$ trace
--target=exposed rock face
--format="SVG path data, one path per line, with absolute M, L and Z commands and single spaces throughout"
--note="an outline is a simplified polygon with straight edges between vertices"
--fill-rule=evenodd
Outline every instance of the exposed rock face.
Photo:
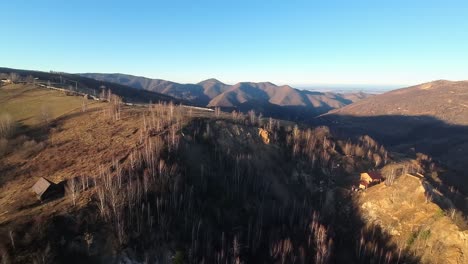
M 262 128 L 259 128 L 258 133 L 259 135 L 262 139 L 265 144 L 269 144 L 270 142 L 270 136 L 269 138 L 270 133 L 266 130 Z
M 392 186 L 386 186 L 382 184 L 369 188 L 360 198 L 360 202 L 363 215 L 367 222 L 373 224 L 378 225 L 392 235 L 395 243 L 403 248 L 407 247 L 421 257 L 422 263 L 468 263 L 468 230 L 461 231 L 458 226 L 454 224 L 450 217 L 445 216 L 441 208 L 431 201 L 426 199 L 426 195 L 431 191 L 430 185 L 413 176 L 405 175 L 396 180 Z

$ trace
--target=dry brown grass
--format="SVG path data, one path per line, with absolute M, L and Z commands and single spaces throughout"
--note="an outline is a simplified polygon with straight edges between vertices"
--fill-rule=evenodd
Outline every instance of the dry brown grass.
M 58 125 L 56 130 L 49 134 L 47 146 L 43 143 L 38 143 L 33 140 L 25 141 L 20 150 L 9 155 L 8 159 L 3 161 L 6 168 L 10 168 L 4 175 L 7 181 L 3 180 L 0 189 L 0 206 L 10 213 L 0 216 L 0 224 L 31 212 L 31 210 L 19 210 L 25 206 L 24 201 L 34 201 L 34 195 L 30 192 L 30 188 L 39 177 L 44 177 L 55 182 L 59 182 L 74 177 L 83 175 L 92 176 L 96 175 L 100 165 L 105 166 L 110 164 L 114 158 L 119 160 L 128 155 L 130 149 L 136 146 L 138 138 L 138 124 L 133 120 L 138 116 L 130 111 L 120 123 L 111 123 L 98 112 L 79 114 L 65 120 Z
M 416 177 L 407 175 L 403 175 L 395 180 L 393 185 L 387 186 L 383 183 L 368 189 L 360 198 L 361 206 L 364 217 L 369 224 L 376 224 L 392 235 L 393 242 L 403 249 L 408 248 L 416 255 L 420 256 L 423 263 L 468 263 L 468 246 L 463 238 L 468 236 L 468 230 L 460 230 L 450 217 L 446 216 L 439 206 L 427 199 L 430 187 L 427 183 L 422 184 L 420 179 Z
M 54 127 L 46 132 L 41 143 L 26 136 L 20 136 L 9 143 L 17 146 L 3 158 L 0 157 L 0 169 L 2 173 L 0 180 L 0 206 L 2 210 L 0 214 L 0 233 L 19 224 L 27 222 L 33 217 L 42 217 L 46 218 L 56 214 L 63 214 L 73 209 L 68 199 L 64 198 L 41 204 L 30 189 L 41 176 L 57 183 L 73 178 L 85 176 L 92 178 L 100 174 L 102 168 L 110 168 L 115 161 L 125 164 L 129 162 L 127 158 L 132 151 L 139 147 L 143 122 L 142 116 L 145 112 L 147 123 L 151 119 L 147 108 L 139 107 L 123 107 L 119 121 L 112 120 L 103 109 L 97 108 L 87 112 L 76 111 L 61 117 L 54 122 Z M 93 190 L 82 192 L 78 198 L 77 207 L 86 206 Z M 180 125 L 188 121 L 186 113 L 180 116 Z M 196 110 L 193 116 L 199 116 L 204 114 Z M 169 132 L 169 128 L 163 128 L 162 133 Z M 178 107 L 177 111 L 189 111 Z

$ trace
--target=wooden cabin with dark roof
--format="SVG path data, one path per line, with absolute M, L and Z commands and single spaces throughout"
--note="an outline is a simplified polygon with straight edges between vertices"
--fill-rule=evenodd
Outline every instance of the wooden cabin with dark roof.
M 50 181 L 43 177 L 42 177 L 33 185 L 32 189 L 33 191 L 41 201 L 47 200 L 48 199 L 60 197 L 64 195 L 64 190 L 62 185 L 56 184 L 51 181 Z

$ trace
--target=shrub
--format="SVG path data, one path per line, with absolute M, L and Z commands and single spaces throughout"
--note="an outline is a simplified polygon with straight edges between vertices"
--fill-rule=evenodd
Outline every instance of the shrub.
M 176 251 L 176 252 L 173 259 L 173 264 L 181 264 L 185 263 L 184 258 L 184 253 L 181 251 Z
M 445 214 L 443 210 L 439 208 L 437 212 L 436 212 L 434 216 L 437 220 L 438 219 L 444 216 Z
M 22 158 L 26 158 L 25 159 L 34 155 L 41 151 L 45 146 L 46 145 L 42 142 L 38 143 L 34 140 L 28 140 L 23 143 L 20 154 Z
M 6 154 L 8 150 L 8 140 L 4 138 L 0 138 L 0 157 Z
M 13 118 L 8 114 L 2 114 L 0 117 L 0 138 L 8 138 L 14 134 L 15 126 Z
M 415 232 L 412 232 L 407 240 L 407 244 L 410 248 L 413 245 L 417 238 L 419 233 L 418 231 L 413 231 Z
M 428 228 L 428 230 L 425 230 L 420 233 L 419 236 L 421 239 L 426 240 L 431 236 L 431 232 Z

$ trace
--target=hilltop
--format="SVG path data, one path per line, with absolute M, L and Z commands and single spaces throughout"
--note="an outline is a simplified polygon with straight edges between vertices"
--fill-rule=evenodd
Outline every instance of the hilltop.
M 451 81 L 440 80 L 406 88 L 394 90 L 389 92 L 368 98 L 336 110 L 331 111 L 328 115 L 334 115 L 371 116 L 394 115 L 409 116 L 429 116 L 441 120 L 450 125 L 468 125 L 468 81 L 451 82 Z
M 279 86 L 269 82 L 253 83 L 255 82 L 243 82 L 232 85 L 225 84 L 215 79 L 210 79 L 194 84 L 183 84 L 162 80 L 122 74 L 85 73 L 80 75 L 99 80 L 118 83 L 130 86 L 136 89 L 142 89 L 150 91 L 154 91 L 168 95 L 203 106 L 214 107 L 220 107 L 226 111 L 239 110 L 245 112 L 252 110 L 259 112 L 266 116 L 271 116 L 285 119 L 298 120 L 307 120 L 314 116 L 325 113 L 331 110 L 339 108 L 370 96 L 369 94 L 361 93 L 352 93 L 346 94 L 326 92 L 324 93 L 305 90 L 298 90 L 287 85 Z

